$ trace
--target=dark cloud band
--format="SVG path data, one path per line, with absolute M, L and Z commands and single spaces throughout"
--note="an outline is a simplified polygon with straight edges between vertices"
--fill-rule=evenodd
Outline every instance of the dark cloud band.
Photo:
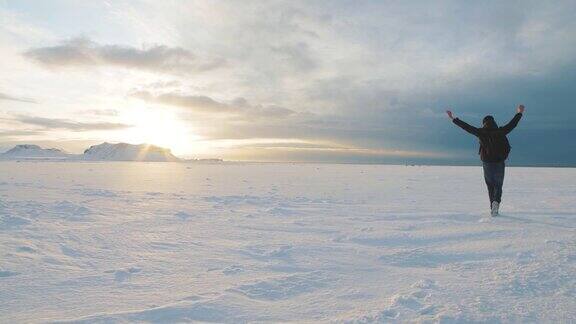
M 3 93 L 0 93 L 0 100 L 5 100 L 21 102 L 30 103 L 37 103 L 36 101 L 28 98 L 23 98 L 11 96 Z
M 24 53 L 24 56 L 50 68 L 58 68 L 74 66 L 112 66 L 175 74 L 186 74 L 210 70 L 220 66 L 225 62 L 219 59 L 209 60 L 204 60 L 197 57 L 189 51 L 183 48 L 158 45 L 143 49 L 118 45 L 102 45 L 86 38 L 77 38 L 54 46 L 34 48 Z
M 155 95 L 147 91 L 139 91 L 131 94 L 131 96 L 145 101 L 167 105 L 181 107 L 194 112 L 216 114 L 242 116 L 253 118 L 281 118 L 296 114 L 293 110 L 277 106 L 271 105 L 266 106 L 262 105 L 253 105 L 243 98 L 238 98 L 229 103 L 220 102 L 207 96 L 187 95 L 174 92 L 166 93 Z
M 22 123 L 30 125 L 38 126 L 49 129 L 61 129 L 73 131 L 83 131 L 106 130 L 110 130 L 121 129 L 131 127 L 131 125 L 123 124 L 119 123 L 101 122 L 87 123 L 89 122 L 77 122 L 64 119 L 55 119 L 39 117 L 29 116 L 19 116 L 15 119 Z

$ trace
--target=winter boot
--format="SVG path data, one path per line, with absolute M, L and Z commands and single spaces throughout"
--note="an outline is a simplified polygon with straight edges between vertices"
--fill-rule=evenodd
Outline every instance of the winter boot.
M 493 201 L 491 205 L 491 216 L 498 216 L 499 212 L 499 202 L 495 201 Z

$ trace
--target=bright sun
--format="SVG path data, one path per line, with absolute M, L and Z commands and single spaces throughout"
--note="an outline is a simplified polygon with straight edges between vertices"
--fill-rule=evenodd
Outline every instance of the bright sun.
M 176 115 L 170 110 L 162 110 L 143 108 L 138 108 L 126 111 L 122 119 L 134 126 L 122 132 L 121 136 L 124 141 L 136 144 L 146 143 L 171 149 L 174 154 L 187 154 L 192 153 L 192 142 L 201 139 L 193 134 L 190 126 L 178 119 Z

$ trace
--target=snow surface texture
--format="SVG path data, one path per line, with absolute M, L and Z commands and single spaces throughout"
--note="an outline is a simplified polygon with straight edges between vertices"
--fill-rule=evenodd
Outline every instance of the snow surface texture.
M 501 217 L 488 219 L 489 208 L 480 167 L 428 167 L 290 164 L 226 164 L 141 163 L 1 162 L 0 167 L 0 323 L 77 321 L 81 323 L 150 322 L 281 322 L 288 321 L 360 323 L 385 322 L 503 322 L 568 323 L 576 320 L 576 169 L 508 168 Z

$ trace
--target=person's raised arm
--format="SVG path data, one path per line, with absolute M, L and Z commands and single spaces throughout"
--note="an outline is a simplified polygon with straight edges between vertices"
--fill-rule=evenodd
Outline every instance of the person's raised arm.
M 458 118 L 454 117 L 452 112 L 448 109 L 446 112 L 448 116 L 453 122 L 455 124 L 466 131 L 467 132 L 473 135 L 478 136 L 479 132 L 479 129 L 470 125 L 463 121 Z
M 517 109 L 517 114 L 513 117 L 511 121 L 501 128 L 506 134 L 510 133 L 517 125 L 520 120 L 525 109 L 524 105 L 519 105 Z

